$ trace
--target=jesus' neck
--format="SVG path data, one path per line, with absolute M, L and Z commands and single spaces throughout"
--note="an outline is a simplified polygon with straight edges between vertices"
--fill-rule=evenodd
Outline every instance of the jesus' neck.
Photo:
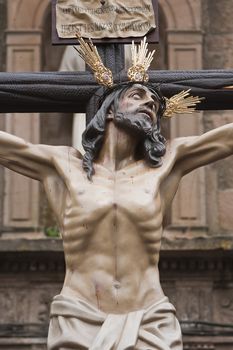
M 120 170 L 129 165 L 135 162 L 135 149 L 137 145 L 138 141 L 136 136 L 131 134 L 121 128 L 117 127 L 112 120 L 111 121 L 107 121 L 104 141 L 99 154 L 95 162 L 103 166 L 111 171 L 115 171 Z

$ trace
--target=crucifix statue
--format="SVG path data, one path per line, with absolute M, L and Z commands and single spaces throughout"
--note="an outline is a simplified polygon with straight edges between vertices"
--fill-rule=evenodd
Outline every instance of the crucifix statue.
M 167 142 L 161 134 L 160 126 L 161 118 L 170 117 L 176 113 L 193 111 L 199 98 L 188 96 L 186 91 L 167 99 L 157 86 L 149 84 L 147 70 L 153 55 L 149 54 L 144 40 L 139 47 L 133 47 L 133 64 L 128 73 L 131 82 L 113 85 L 111 73 L 102 63 L 92 44 L 87 44 L 80 39 L 83 46 L 79 51 L 83 57 L 89 57 L 88 63 L 94 70 L 98 80 L 108 88 L 101 105 L 83 135 L 84 157 L 74 148 L 31 144 L 17 137 L 4 132 L 0 132 L 0 163 L 12 170 L 39 181 L 43 184 L 50 204 L 56 216 L 61 232 L 64 247 L 66 270 L 64 284 L 59 295 L 55 296 L 51 306 L 51 319 L 48 340 L 48 350 L 89 349 L 114 350 L 141 349 L 182 350 L 182 343 L 180 327 L 175 315 L 175 308 L 164 294 L 160 284 L 158 265 L 160 248 L 163 230 L 162 226 L 163 218 L 174 197 L 182 177 L 197 168 L 233 154 L 233 125 L 229 124 L 196 137 L 187 137 L 175 139 Z M 94 56 L 94 63 L 90 61 Z

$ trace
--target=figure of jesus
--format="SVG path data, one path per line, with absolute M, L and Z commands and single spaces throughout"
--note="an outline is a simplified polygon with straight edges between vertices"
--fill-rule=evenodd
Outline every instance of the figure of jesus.
M 164 294 L 160 284 L 158 265 L 163 228 L 163 218 L 174 197 L 182 177 L 197 168 L 231 155 L 233 151 L 233 123 L 210 131 L 200 136 L 178 138 L 167 142 L 160 132 L 160 121 L 165 109 L 165 99 L 158 90 L 145 84 L 129 83 L 116 86 L 105 98 L 100 108 L 83 134 L 83 146 L 86 152 L 83 157 L 77 150 L 64 146 L 35 145 L 4 132 L 0 132 L 0 163 L 12 170 L 34 179 L 41 181 L 58 222 L 63 242 L 66 267 L 65 279 L 60 294 L 54 297 L 51 307 L 51 316 L 48 340 L 48 350 L 88 349 L 95 350 L 124 350 L 129 349 L 182 350 L 182 343 L 180 327 L 175 315 L 175 308 Z

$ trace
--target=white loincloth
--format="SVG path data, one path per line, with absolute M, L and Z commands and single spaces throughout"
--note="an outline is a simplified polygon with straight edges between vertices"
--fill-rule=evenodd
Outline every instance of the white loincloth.
M 141 350 L 183 350 L 180 326 L 175 316 L 175 309 L 166 297 L 144 310 L 135 311 L 124 314 L 106 314 L 83 300 L 70 298 L 63 295 L 58 295 L 54 297 L 51 307 L 50 322 L 48 340 L 48 350 L 82 350 L 86 349 L 93 350 L 130 350 L 134 349 Z

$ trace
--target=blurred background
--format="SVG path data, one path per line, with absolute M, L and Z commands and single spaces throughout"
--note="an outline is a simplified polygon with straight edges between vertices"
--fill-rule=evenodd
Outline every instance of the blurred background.
M 233 158 L 229 157 L 192 173 L 183 179 L 173 205 L 166 217 L 160 265 L 162 284 L 165 292 L 176 307 L 184 335 L 184 350 L 229 350 L 233 347 Z M 9 350 L 46 349 L 47 326 L 49 319 L 49 307 L 52 297 L 60 291 L 64 275 L 64 260 L 61 241 L 56 223 L 39 183 L 16 174 L 1 167 L 0 175 L 0 349 Z M 233 0 L 159 0 L 159 19 L 160 45 L 150 45 L 157 50 L 156 58 L 151 69 L 188 70 L 213 69 L 233 69 L 233 23 L 232 18 Z M 0 0 L 0 72 L 66 71 L 83 71 L 85 67 L 72 47 L 51 45 L 51 4 L 49 0 Z M 2 130 L 18 135 L 31 142 L 58 145 L 73 145 L 81 150 L 81 134 L 85 127 L 85 115 L 58 113 L 34 113 L 26 114 L 13 113 L 0 115 L 0 126 Z M 208 111 L 186 116 L 181 116 L 163 124 L 163 128 L 166 138 L 200 134 L 216 127 L 233 121 L 233 111 Z M 128 50 L 126 46 L 125 58 L 128 65 Z

